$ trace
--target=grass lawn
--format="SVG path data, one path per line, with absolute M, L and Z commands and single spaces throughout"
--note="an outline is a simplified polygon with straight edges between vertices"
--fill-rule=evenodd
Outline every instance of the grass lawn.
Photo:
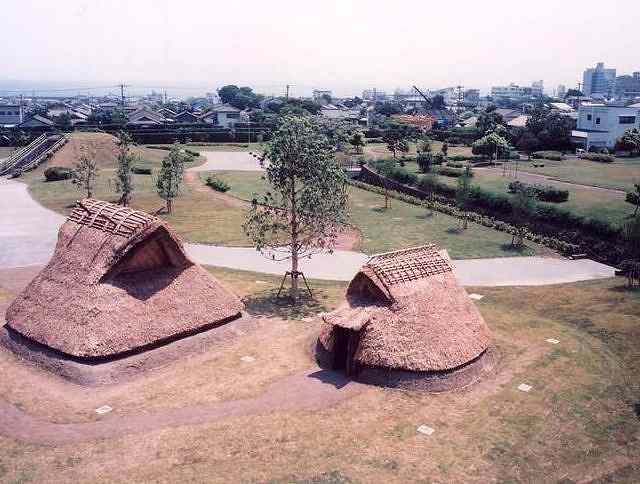
M 495 257 L 533 254 L 537 246 L 533 245 L 521 252 L 513 252 L 509 246 L 512 237 L 507 234 L 474 224 L 469 224 L 469 229 L 459 234 L 455 229 L 458 224 L 457 219 L 441 213 L 428 213 L 422 208 L 396 200 L 391 200 L 391 208 L 384 210 L 384 197 L 355 187 L 350 188 L 350 200 L 351 222 L 362 234 L 361 250 L 370 254 L 387 251 L 409 246 L 433 242 L 447 249 L 453 258 Z M 243 199 L 250 200 L 255 192 L 261 192 L 266 186 L 259 173 L 245 172 L 218 172 L 218 176 L 229 183 L 231 187 L 230 193 Z M 200 176 L 206 179 L 206 173 Z
M 0 159 L 8 158 L 17 148 L 13 147 L 0 147 Z
M 573 187 L 563 184 L 558 184 L 551 180 L 523 180 L 528 183 L 537 183 L 554 186 L 569 191 L 569 201 L 552 205 L 572 211 L 580 215 L 604 220 L 618 224 L 622 223 L 628 215 L 632 213 L 633 207 L 624 201 L 624 195 L 615 193 L 587 188 Z M 474 170 L 472 184 L 496 193 L 508 195 L 508 184 L 516 179 L 512 177 L 502 176 L 500 168 L 491 171 L 480 169 Z M 453 187 L 457 186 L 457 179 L 452 177 L 438 176 L 439 180 Z M 416 162 L 406 162 L 405 169 L 420 175 L 419 169 Z M 527 176 L 521 173 L 519 180 Z
M 564 181 L 607 188 L 626 190 L 633 190 L 633 185 L 640 182 L 640 158 L 618 158 L 612 163 L 603 163 L 573 158 L 557 162 L 546 160 L 536 160 L 536 163 L 544 163 L 545 167 L 534 168 L 530 162 L 522 162 L 519 169 L 532 173 L 546 175 Z
M 392 152 L 387 149 L 387 145 L 384 143 L 368 143 L 364 148 L 364 153 L 367 158 L 372 158 L 376 159 L 393 157 Z M 465 145 L 455 146 L 449 145 L 448 152 L 448 156 L 454 156 L 459 155 L 472 157 L 471 147 L 463 146 Z M 443 143 L 432 139 L 431 144 L 432 152 L 435 153 L 440 152 Z M 418 143 L 414 142 L 410 142 L 409 145 L 410 148 L 409 155 L 416 155 Z
M 209 423 L 157 430 L 69 445 L 51 446 L 27 444 L 0 435 L 0 482 L 94 482 L 100 480 L 137 482 L 162 481 L 343 483 L 356 482 L 637 482 L 640 475 L 639 381 L 640 293 L 624 291 L 622 278 L 558 286 L 509 288 L 469 288 L 486 296 L 477 304 L 492 330 L 502 358 L 496 373 L 485 377 L 480 383 L 458 392 L 429 395 L 367 387 L 350 398 L 315 411 L 277 410 L 239 417 L 230 416 Z M 121 385 L 86 389 L 55 379 L 0 350 L 1 398 L 28 413 L 59 422 L 85 422 L 259 396 L 268 385 L 286 376 L 312 367 L 310 348 L 318 332 L 318 321 L 283 320 L 277 317 L 260 322 L 255 331 L 244 334 L 214 351 L 210 350 Z M 273 288 L 274 281 L 264 275 L 212 269 L 213 273 L 246 297 Z M 326 287 L 327 307 L 336 303 L 344 286 Z M 107 403 L 115 409 L 109 416 L 97 417 L 93 409 Z M 415 432 L 419 425 L 428 425 L 436 430 L 430 437 Z M 255 364 L 238 363 L 243 354 L 255 357 Z M 533 386 L 529 394 L 516 390 L 522 382 Z M 556 346 L 546 342 L 547 337 L 560 340 Z

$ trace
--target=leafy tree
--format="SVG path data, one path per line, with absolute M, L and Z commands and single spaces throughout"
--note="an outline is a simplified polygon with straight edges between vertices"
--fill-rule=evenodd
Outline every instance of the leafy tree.
M 426 153 L 430 153 L 432 150 L 432 144 L 430 139 L 428 138 L 422 138 L 419 142 L 417 147 L 417 151 L 419 152 Z
M 495 133 L 491 133 L 472 143 L 472 153 L 490 157 L 491 160 L 496 155 L 503 153 L 509 150 L 509 144 L 504 138 Z
M 128 119 L 125 113 L 121 110 L 115 110 L 111 115 L 111 117 L 110 122 L 114 124 L 125 125 Z
M 228 104 L 232 102 L 235 97 L 240 93 L 240 88 L 235 85 L 227 85 L 222 87 L 217 90 L 218 95 L 222 103 Z
M 409 152 L 410 150 L 410 146 L 407 140 L 406 139 L 402 139 L 398 142 L 398 146 L 397 148 L 402 154 L 406 156 Z
M 430 173 L 432 168 L 434 155 L 430 152 L 419 152 L 416 159 L 418 165 L 422 173 Z
M 166 210 L 171 215 L 173 206 L 173 199 L 179 195 L 181 186 L 183 181 L 185 157 L 177 143 L 170 150 L 168 155 L 163 159 L 161 167 L 156 183 L 157 192 L 160 197 L 166 201 Z
M 520 183 L 515 186 L 514 195 L 511 200 L 512 212 L 514 223 L 516 226 L 516 231 L 513 235 L 511 245 L 517 247 L 522 247 L 524 243 L 524 238 L 527 229 L 526 222 L 534 211 L 536 194 L 532 187 Z
M 132 138 L 124 131 L 118 132 L 118 139 L 117 143 L 118 147 L 117 166 L 115 176 L 115 192 L 121 194 L 119 203 L 128 207 L 134 188 L 132 170 L 136 157 L 131 152 Z
M 332 98 L 328 93 L 324 93 L 321 97 L 323 101 L 327 104 L 331 104 L 332 102 Z
M 244 229 L 260 251 L 269 250 L 274 256 L 281 254 L 282 259 L 291 259 L 291 296 L 296 300 L 298 295 L 299 259 L 325 249 L 333 249 L 338 234 L 348 217 L 347 200 L 348 196 L 346 175 L 334 157 L 334 150 L 316 119 L 308 117 L 285 116 L 275 131 L 263 154 L 265 165 L 265 177 L 271 188 L 258 199 L 254 200 L 247 214 Z
M 458 185 L 456 191 L 456 204 L 458 208 L 462 213 L 462 229 L 467 229 L 468 225 L 468 221 L 467 212 L 470 201 L 471 189 L 471 175 L 470 168 L 467 166 L 463 175 L 458 178 Z
M 359 131 L 355 131 L 352 136 L 349 142 L 354 148 L 357 154 L 358 153 L 362 153 L 365 145 L 364 135 Z
M 575 127 L 575 121 L 568 117 L 552 111 L 544 106 L 538 106 L 532 113 L 526 124 L 526 129 L 536 136 L 540 142 L 540 148 L 545 149 L 564 149 L 571 146 L 571 132 Z
M 519 150 L 527 154 L 529 160 L 531 158 L 532 153 L 538 149 L 539 145 L 539 140 L 531 131 L 525 130 L 517 141 L 516 146 Z
M 479 114 L 478 119 L 476 123 L 476 128 L 480 130 L 481 133 L 486 134 L 490 132 L 495 130 L 498 125 L 504 125 L 504 120 L 501 114 L 496 111 L 496 106 L 487 106 L 487 108 Z
M 84 152 L 81 156 L 79 161 L 75 163 L 72 176 L 72 182 L 78 190 L 86 192 L 87 199 L 92 197 L 98 175 L 98 171 L 96 163 L 94 159 L 86 154 Z
M 386 130 L 382 139 L 387 144 L 387 148 L 393 153 L 393 157 L 395 158 L 398 151 L 402 151 L 402 149 L 406 143 L 406 139 L 402 131 L 395 129 Z
M 630 156 L 635 156 L 633 155 L 640 152 L 640 129 L 636 128 L 632 128 L 634 129 L 627 130 L 620 139 L 617 140 L 615 148 L 616 150 L 625 151 L 629 152 Z
M 441 151 L 446 158 L 447 155 L 449 146 L 447 142 L 443 142 L 442 146 L 441 147 Z
M 640 206 L 640 184 L 634 184 L 635 192 L 627 192 L 626 195 L 625 201 L 635 206 L 633 216 L 636 217 L 638 213 Z
M 56 117 L 54 121 L 56 125 L 62 129 L 71 129 L 72 127 L 71 117 L 69 113 L 65 112 L 62 113 Z

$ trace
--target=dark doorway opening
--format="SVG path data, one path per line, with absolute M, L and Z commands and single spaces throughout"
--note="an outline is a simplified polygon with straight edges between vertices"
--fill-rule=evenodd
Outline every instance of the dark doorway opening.
M 344 370 L 347 376 L 355 375 L 357 372 L 357 366 L 354 358 L 359 339 L 358 333 L 352 330 L 340 327 L 335 328 L 334 356 L 333 369 L 336 370 Z

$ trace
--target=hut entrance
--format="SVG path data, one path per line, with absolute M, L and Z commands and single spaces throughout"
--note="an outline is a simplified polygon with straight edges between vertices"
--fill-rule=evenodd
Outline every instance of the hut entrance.
M 357 365 L 354 358 L 359 340 L 359 334 L 355 331 L 337 326 L 335 330 L 334 358 L 333 369 L 338 370 L 344 370 L 347 376 L 351 376 L 357 374 Z

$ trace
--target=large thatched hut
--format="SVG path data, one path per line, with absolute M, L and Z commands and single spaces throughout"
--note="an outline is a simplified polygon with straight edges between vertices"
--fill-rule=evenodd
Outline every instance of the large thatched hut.
M 146 213 L 94 199 L 86 199 L 78 202 L 60 231 L 55 251 L 51 260 L 9 307 L 6 313 L 5 342 L 9 341 L 13 349 L 23 348 L 32 354 L 41 350 L 66 360 L 94 364 L 142 352 L 206 330 L 240 317 L 244 305 L 201 267 L 189 260 L 178 237 L 165 222 Z
M 317 357 L 322 366 L 337 369 L 344 369 L 348 375 L 360 381 L 383 385 L 437 391 L 442 391 L 467 385 L 477 380 L 485 372 L 494 366 L 496 354 L 491 345 L 491 335 L 486 323 L 464 289 L 458 284 L 447 257 L 433 245 L 428 245 L 372 256 L 356 275 L 348 287 L 345 304 L 330 313 L 323 315 L 323 324 L 317 346 Z

